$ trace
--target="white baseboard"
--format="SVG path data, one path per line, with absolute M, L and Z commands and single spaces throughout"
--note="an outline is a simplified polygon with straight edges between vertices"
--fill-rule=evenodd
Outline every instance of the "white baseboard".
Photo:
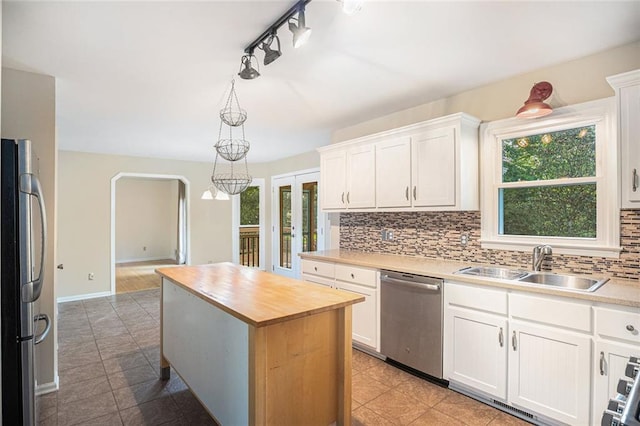
M 58 297 L 57 299 L 57 303 L 60 303 L 74 301 L 90 299 L 108 296 L 112 295 L 110 291 L 102 292 L 70 296 Z
M 117 264 L 124 263 L 128 263 L 141 262 L 148 261 L 169 260 L 174 260 L 175 262 L 175 255 L 166 255 L 168 256 L 152 257 L 139 258 L 127 259 L 118 259 L 114 262 Z
M 54 380 L 55 381 L 36 386 L 36 396 L 45 394 L 57 391 L 59 388 L 59 377 L 60 376 L 56 375 Z

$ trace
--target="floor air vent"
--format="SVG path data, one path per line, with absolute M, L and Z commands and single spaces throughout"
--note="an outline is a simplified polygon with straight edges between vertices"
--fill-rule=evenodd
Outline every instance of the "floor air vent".
M 527 412 L 511 406 L 500 401 L 493 399 L 492 402 L 496 405 L 502 407 L 502 408 L 512 412 L 518 413 L 519 416 L 522 416 L 527 418 L 534 419 L 533 415 Z

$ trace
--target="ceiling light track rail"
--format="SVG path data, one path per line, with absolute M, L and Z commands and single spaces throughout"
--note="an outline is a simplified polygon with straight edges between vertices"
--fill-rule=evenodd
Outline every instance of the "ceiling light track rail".
M 251 55 L 260 44 L 271 36 L 276 34 L 278 29 L 289 22 L 290 19 L 295 17 L 295 15 L 304 10 L 307 4 L 313 0 L 299 0 L 286 12 L 272 24 L 264 32 L 248 45 L 244 50 L 245 53 Z

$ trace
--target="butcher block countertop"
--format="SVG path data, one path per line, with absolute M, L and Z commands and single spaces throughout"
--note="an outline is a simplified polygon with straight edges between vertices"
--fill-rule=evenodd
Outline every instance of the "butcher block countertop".
M 547 286 L 523 283 L 513 281 L 455 274 L 459 269 L 470 266 L 482 266 L 471 262 L 449 261 L 407 256 L 371 253 L 336 249 L 332 250 L 300 253 L 300 256 L 304 259 L 333 262 L 380 269 L 384 269 L 429 276 L 460 282 L 526 291 L 534 293 L 541 293 L 571 298 L 640 308 L 640 280 L 631 280 L 612 278 L 595 292 L 584 292 L 570 291 Z
M 352 293 L 341 291 L 262 271 L 230 263 L 219 263 L 210 265 L 169 267 L 156 269 L 157 273 L 175 283 L 201 299 L 221 309 L 240 320 L 255 327 L 261 327 L 348 306 L 364 301 L 364 297 Z

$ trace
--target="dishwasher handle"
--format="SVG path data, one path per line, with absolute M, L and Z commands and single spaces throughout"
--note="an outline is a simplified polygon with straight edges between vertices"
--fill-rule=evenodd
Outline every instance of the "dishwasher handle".
M 441 287 L 439 284 L 430 284 L 407 281 L 399 279 L 393 278 L 387 275 L 382 275 L 382 282 L 386 283 L 395 284 L 408 287 L 414 288 L 422 290 L 433 291 L 440 291 Z

